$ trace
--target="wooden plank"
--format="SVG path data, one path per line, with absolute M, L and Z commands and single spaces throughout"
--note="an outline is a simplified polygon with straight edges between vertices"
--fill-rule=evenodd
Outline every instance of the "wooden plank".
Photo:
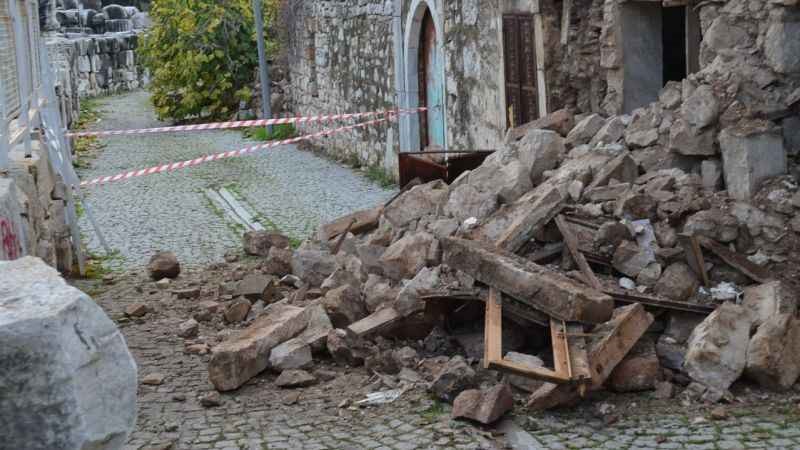
M 338 239 L 331 252 L 334 255 L 338 254 L 348 233 L 350 232 L 354 224 L 356 223 L 357 219 L 353 218 L 347 228 L 340 235 Z
M 588 357 L 588 347 L 584 333 L 584 325 L 577 323 L 567 323 L 566 327 L 570 361 L 571 371 L 571 379 L 582 382 L 591 380 L 591 372 Z
M 348 329 L 349 329 L 357 335 L 362 337 L 386 330 L 388 329 L 404 317 L 393 308 L 385 308 L 374 313 L 360 320 L 349 325 Z
M 559 376 L 567 379 L 571 379 L 571 371 L 568 345 L 566 335 L 566 327 L 563 321 L 550 319 L 550 324 L 551 338 L 553 355 L 554 367 L 555 371 Z
M 675 301 L 656 297 L 630 294 L 608 289 L 604 292 L 612 297 L 617 302 L 630 304 L 633 303 L 640 303 L 643 305 L 657 308 L 694 313 L 704 315 L 708 315 L 717 308 L 714 306 L 702 305 L 694 303 Z
M 704 236 L 697 236 L 699 244 L 713 253 L 725 262 L 753 280 L 761 283 L 765 283 L 773 280 L 773 278 L 768 270 L 751 262 L 747 258 L 740 254 L 734 252 L 722 245 Z
M 603 285 L 597 278 L 579 248 L 577 240 L 571 231 L 563 216 L 560 215 L 555 218 L 555 222 L 562 235 L 565 244 L 570 254 L 580 270 L 587 284 L 593 288 L 599 290 L 603 290 Z
M 601 336 L 589 344 L 588 360 L 590 364 L 591 382 L 588 389 L 595 390 L 600 388 L 614 369 L 646 331 L 653 322 L 653 316 L 646 312 L 641 304 L 635 304 L 616 309 L 613 319 L 597 327 L 593 332 Z M 530 396 L 527 403 L 528 408 L 532 410 L 543 410 L 577 401 L 581 398 L 582 393 L 580 384 L 571 383 L 559 385 L 547 384 L 539 389 Z
M 477 280 L 555 318 L 571 322 L 600 323 L 610 319 L 613 309 L 613 298 L 595 289 L 586 286 L 559 273 L 512 254 L 500 251 L 486 244 L 458 238 L 443 238 L 441 242 L 443 249 L 443 262 L 452 268 L 463 271 Z
M 351 232 L 355 234 L 359 234 L 370 230 L 377 227 L 380 217 L 383 211 L 383 207 L 380 206 L 370 209 L 358 211 L 342 217 L 322 226 L 320 232 L 320 239 L 324 241 L 328 241 L 346 232 L 349 226 Z M 352 223 L 354 219 L 356 223 Z
M 497 370 L 535 379 L 543 380 L 548 382 L 561 384 L 568 383 L 570 379 L 557 372 L 547 368 L 539 367 L 533 367 L 513 362 L 506 359 L 498 361 L 491 361 L 488 368 L 493 370 Z
M 679 241 L 684 251 L 687 263 L 698 276 L 705 287 L 710 287 L 710 281 L 705 268 L 705 261 L 697 238 L 693 235 L 681 234 L 679 237 Z
M 494 361 L 498 361 L 502 359 L 502 294 L 494 288 L 490 288 L 488 298 L 486 302 L 485 309 L 484 348 L 484 367 L 489 368 L 490 363 Z

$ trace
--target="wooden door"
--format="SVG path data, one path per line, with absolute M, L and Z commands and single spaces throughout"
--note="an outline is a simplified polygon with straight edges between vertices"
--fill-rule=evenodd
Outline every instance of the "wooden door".
M 424 149 L 433 146 L 444 148 L 443 92 L 442 65 L 437 50 L 436 27 L 430 12 L 426 11 L 421 26 L 418 67 L 418 75 L 419 105 L 429 108 L 426 112 L 419 114 L 420 120 L 420 147 Z
M 529 14 L 510 14 L 503 17 L 503 44 L 505 64 L 504 70 L 505 74 L 506 105 L 507 111 L 507 127 L 516 127 L 538 118 L 538 97 L 535 44 L 534 23 L 533 16 Z

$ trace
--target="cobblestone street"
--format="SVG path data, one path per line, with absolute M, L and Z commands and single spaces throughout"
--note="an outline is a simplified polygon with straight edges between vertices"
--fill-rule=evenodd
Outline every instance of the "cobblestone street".
M 713 419 L 713 405 L 681 404 L 680 399 L 658 401 L 649 393 L 627 395 L 602 393 L 576 407 L 530 414 L 523 408 L 525 395 L 518 395 L 514 413 L 507 418 L 529 433 L 521 443 L 504 435 L 498 428 L 483 428 L 450 419 L 450 406 L 431 400 L 422 383 L 391 404 L 364 408 L 355 405 L 365 394 L 383 389 L 364 368 L 352 369 L 341 368 L 322 358 L 314 371 L 322 379 L 321 373 L 327 371 L 326 380 L 315 386 L 292 391 L 275 386 L 276 374 L 267 371 L 236 391 L 222 394 L 220 406 L 204 407 L 200 400 L 213 391 L 207 372 L 208 357 L 186 352 L 183 339 L 175 336 L 176 327 L 189 316 L 194 300 L 181 300 L 157 288 L 140 273 L 118 274 L 110 287 L 97 281 L 78 282 L 120 325 L 139 367 L 139 420 L 125 450 L 244 449 L 383 449 L 593 449 L 800 449 L 799 395 L 794 391 L 782 394 L 768 393 L 749 386 L 740 386 L 734 391 L 738 401 L 725 407 L 725 417 Z M 146 301 L 154 310 L 142 319 L 125 319 L 124 308 L 138 301 Z M 216 330 L 203 324 L 199 339 L 209 342 L 223 338 L 235 330 Z M 213 281 L 215 273 L 193 269 L 186 278 Z M 163 377 L 163 383 L 152 386 L 142 381 L 151 376 Z M 612 413 L 597 413 L 605 407 Z
M 221 260 L 227 250 L 239 246 L 240 238 L 212 208 L 202 191 L 207 188 L 224 186 L 237 193 L 266 223 L 299 240 L 307 237 L 322 223 L 358 209 L 369 207 L 389 198 L 392 193 L 348 168 L 307 151 L 299 151 L 292 145 L 238 158 L 227 159 L 165 174 L 147 176 L 87 189 L 87 197 L 112 248 L 119 251 L 121 258 L 110 262 L 118 268 L 140 266 L 157 249 L 168 249 L 175 252 L 181 260 L 199 264 Z M 242 148 L 254 144 L 238 130 L 190 133 L 124 136 L 100 138 L 104 148 L 88 169 L 81 170 L 79 175 L 83 179 L 192 158 L 207 154 Z M 147 92 L 139 91 L 96 100 L 102 119 L 89 128 L 100 130 L 144 128 L 169 125 L 157 120 Z M 81 224 L 91 251 L 102 253 L 100 243 L 84 216 Z

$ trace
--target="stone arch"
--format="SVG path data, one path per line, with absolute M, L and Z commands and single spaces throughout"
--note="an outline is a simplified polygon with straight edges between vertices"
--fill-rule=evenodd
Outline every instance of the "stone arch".
M 428 112 L 429 120 L 440 121 L 443 131 L 443 147 L 447 149 L 446 98 L 444 81 L 445 64 L 443 18 L 434 1 L 430 0 L 412 0 L 406 21 L 404 41 L 404 50 L 405 84 L 407 96 L 407 108 L 416 108 L 420 106 L 419 78 L 419 48 L 422 35 L 422 25 L 426 12 L 430 13 L 435 28 L 436 42 L 435 52 L 440 65 L 436 70 L 437 76 L 436 82 L 440 84 L 441 94 L 441 106 Z M 420 121 L 412 117 L 409 121 L 409 144 L 408 149 L 412 151 L 420 150 Z

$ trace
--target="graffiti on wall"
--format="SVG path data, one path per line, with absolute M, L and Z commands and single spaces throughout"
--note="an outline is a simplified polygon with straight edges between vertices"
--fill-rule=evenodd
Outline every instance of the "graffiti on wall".
M 0 260 L 13 260 L 20 257 L 20 244 L 17 235 L 15 234 L 13 224 L 7 219 L 3 217 L 0 217 Z

